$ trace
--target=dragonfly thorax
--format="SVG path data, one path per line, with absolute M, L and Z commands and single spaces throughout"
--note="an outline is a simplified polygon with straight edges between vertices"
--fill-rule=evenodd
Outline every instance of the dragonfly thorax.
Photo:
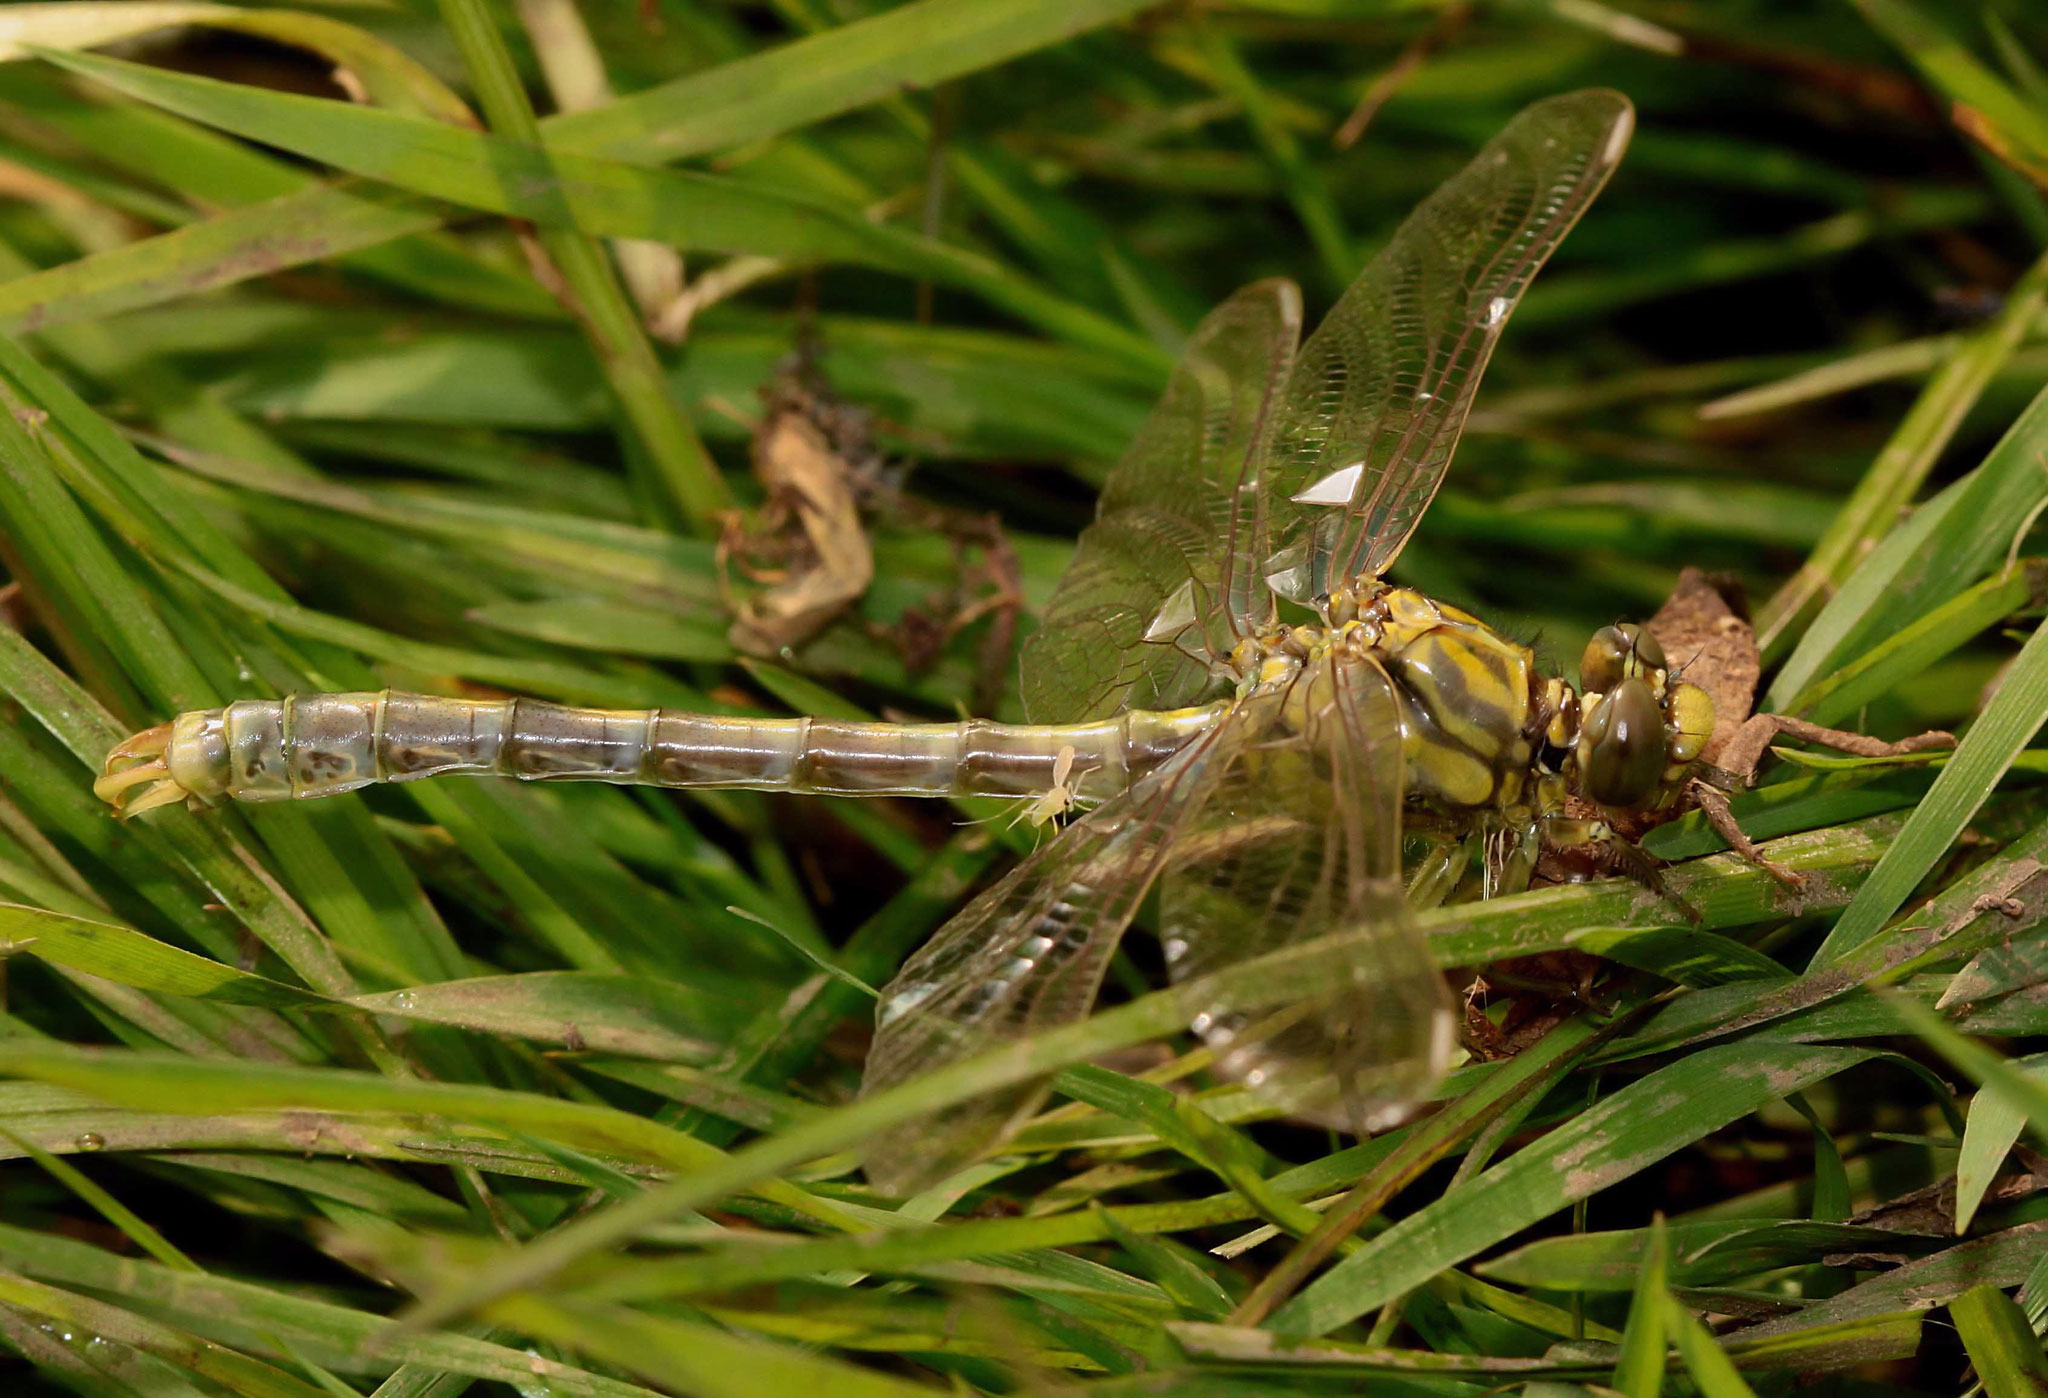
M 1303 625 L 1274 623 L 1247 636 L 1231 651 L 1229 667 L 1242 692 L 1287 690 L 1281 722 L 1314 743 L 1320 716 L 1329 704 L 1328 680 L 1351 664 L 1373 664 L 1386 672 L 1398 693 L 1408 798 L 1446 812 L 1489 809 L 1509 813 L 1559 809 L 1567 793 L 1611 809 L 1660 807 L 1684 780 L 1713 727 L 1712 702 L 1696 687 L 1676 679 L 1654 637 L 1634 626 L 1607 627 L 1594 636 L 1581 660 L 1581 685 L 1538 673 L 1533 653 L 1462 610 L 1408 589 L 1366 578 L 1317 600 L 1320 622 Z

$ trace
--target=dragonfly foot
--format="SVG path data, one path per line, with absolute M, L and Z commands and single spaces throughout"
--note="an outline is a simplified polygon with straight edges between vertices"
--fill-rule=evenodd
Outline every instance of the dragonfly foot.
M 1806 885 L 1805 875 L 1768 858 L 1740 827 L 1733 814 L 1727 794 L 1720 788 L 1704 780 L 1695 779 L 1691 786 L 1690 795 L 1710 825 L 1739 856 L 1761 869 L 1794 893 L 1803 891 Z
M 94 781 L 94 795 L 113 806 L 118 817 L 125 819 L 184 799 L 189 794 L 170 774 L 165 755 L 171 739 L 172 725 L 162 724 L 130 736 L 110 750 L 104 762 L 102 775 Z

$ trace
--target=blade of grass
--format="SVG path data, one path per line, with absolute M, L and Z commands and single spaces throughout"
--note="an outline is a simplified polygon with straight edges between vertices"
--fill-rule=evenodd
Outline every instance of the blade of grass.
M 6 1272 L 0 1272 L 0 1302 L 46 1317 L 82 1333 L 129 1346 L 171 1362 L 179 1369 L 216 1382 L 228 1391 L 251 1398 L 321 1398 L 327 1390 L 299 1381 L 273 1366 L 209 1342 L 196 1333 L 182 1331 L 105 1302 L 67 1292 Z
M 1843 506 L 1803 567 L 1759 610 L 1757 640 L 1767 662 L 1789 644 L 1793 630 L 1809 616 L 1819 601 L 1844 582 L 1873 543 L 1890 532 L 1898 515 L 1914 497 L 1971 407 L 2048 306 L 2048 256 L 2042 257 L 2016 283 L 1997 318 L 1967 336 L 1929 383 Z
M 441 1371 L 518 1384 L 547 1383 L 554 1392 L 579 1398 L 655 1398 L 652 1391 L 521 1350 L 458 1334 L 404 1334 L 394 1322 L 349 1306 L 318 1300 L 291 1290 L 220 1277 L 173 1272 L 155 1264 L 118 1257 L 86 1243 L 0 1225 L 0 1252 L 20 1271 L 49 1283 L 148 1300 L 153 1311 L 203 1325 L 208 1317 L 233 1316 L 338 1363 L 352 1363 L 352 1356 L 374 1352 Z
M 567 1042 L 595 1051 L 668 1061 L 703 1062 L 713 1057 L 747 1012 L 746 985 L 733 977 L 706 977 L 704 983 L 688 984 L 645 976 L 599 975 L 576 972 L 537 972 L 514 975 L 479 977 L 354 998 L 351 1004 L 367 1012 L 459 1026 L 473 1032 L 513 1035 L 555 1044 Z
M 1669 1283 L 1681 1288 L 1704 1289 L 1790 1266 L 1819 1263 L 1829 1253 L 1851 1253 L 1887 1241 L 1916 1255 L 1940 1250 L 1943 1240 L 1862 1225 L 1816 1224 L 1793 1220 L 1730 1219 L 1669 1223 L 1662 1228 L 1667 1240 L 1666 1272 Z M 1510 1285 L 1616 1294 L 1638 1289 L 1651 1245 L 1650 1227 L 1564 1235 L 1534 1241 L 1476 1266 L 1477 1274 Z
M 1541 327 L 1567 326 L 1609 315 L 1618 310 L 1689 291 L 1762 277 L 1830 260 L 1876 241 L 1973 221 L 1987 211 L 1990 201 L 1977 190 L 1936 188 L 1916 191 L 1881 210 L 1851 209 L 1774 237 L 1734 239 L 1699 245 L 1630 266 L 1564 274 L 1533 287 L 1515 314 L 1519 325 Z
M 1673 1297 L 1661 1298 L 1671 1326 L 1676 1347 L 1684 1367 L 1704 1398 L 1754 1398 L 1754 1391 L 1739 1375 L 1735 1363 L 1701 1322 Z
M 2020 1306 L 1996 1287 L 1984 1283 L 1950 1302 L 1950 1312 L 1987 1398 L 2030 1398 L 2048 1388 L 2048 1354 Z
M 2023 1106 L 1992 1083 L 1981 1088 L 1970 1104 L 1956 1170 L 1955 1234 L 1965 1236 L 1986 1193 L 2027 1122 Z M 2014 1070 L 2038 1079 L 2048 1078 L 2048 1056 L 2036 1055 L 2014 1062 Z
M 0 131 L 27 126 L 30 141 L 48 129 L 71 139 L 101 162 L 153 184 L 175 171 L 175 195 L 205 213 L 317 193 L 321 181 L 303 167 L 157 109 L 83 93 L 74 83 L 56 81 L 43 65 L 0 67 Z M 561 308 L 526 275 L 481 255 L 451 233 L 433 232 L 431 223 L 415 234 L 339 255 L 339 265 L 435 300 L 493 313 L 528 318 L 560 318 Z M 273 256 L 289 261 L 319 244 L 285 239 L 266 252 L 261 240 L 249 242 L 239 266 L 230 258 L 227 270 L 246 276 L 264 274 Z M 140 244 L 109 248 L 87 260 L 127 258 Z M 321 224 L 310 217 L 296 226 L 303 238 L 318 238 Z M 208 274 L 204 263 L 187 268 L 196 287 Z M 48 270 L 59 281 L 71 263 Z M 186 225 L 195 215 L 186 209 L 175 222 Z M 158 293 L 176 295 L 175 287 L 162 287 Z
M 484 1271 L 419 1302 L 413 1323 L 434 1324 L 436 1317 L 460 1313 L 537 1284 L 577 1258 L 612 1246 L 682 1211 L 697 1209 L 749 1184 L 854 1144 L 879 1131 L 928 1116 L 939 1107 L 1050 1074 L 1114 1047 L 1176 1032 L 1182 1025 L 1182 990 L 1155 993 L 1094 1017 L 997 1048 L 828 1113 L 736 1152 L 725 1164 L 650 1191 L 611 1210 L 579 1220 L 519 1250 Z M 1315 950 L 1260 958 L 1196 989 L 1228 1007 L 1255 1006 L 1263 999 L 1284 999 L 1322 952 Z M 1044 1220 L 1019 1220 L 1042 1228 Z
M 661 84 L 595 109 L 556 116 L 542 125 L 550 146 L 641 163 L 667 162 L 762 140 L 911 88 L 929 88 L 1134 15 L 1157 0 L 1074 0 L 1052 7 L 1035 0 L 915 0 L 826 31 Z
M 275 1008 L 307 1008 L 320 1003 L 323 997 L 177 949 L 128 927 L 9 904 L 0 904 L 0 934 L 13 943 L 15 949 L 75 970 L 160 993 L 218 999 L 228 1002 Z
M 577 218 L 565 201 L 546 222 L 541 241 L 564 279 L 566 293 L 621 406 L 645 448 L 671 507 L 701 536 L 716 533 L 720 517 L 733 506 L 732 497 L 696 432 L 669 396 L 663 372 L 601 244 L 578 228 Z M 479 0 L 440 0 L 440 13 L 461 52 L 493 132 L 530 148 L 545 165 L 538 122 L 493 18 Z
M 1800 712 L 1815 681 L 1964 590 L 2009 553 L 2015 530 L 2048 495 L 2048 389 L 2039 393 L 1978 467 L 1923 505 L 1875 545 L 1807 629 L 1774 680 L 1762 706 L 1776 712 Z
M 311 1068 L 251 1063 L 201 1063 L 181 1055 L 85 1051 L 69 1045 L 43 1045 L 0 1041 L 0 1066 L 13 1075 L 61 1085 L 121 1104 L 196 1114 L 240 1109 L 295 1108 L 414 1113 L 488 1123 L 507 1130 L 544 1132 L 553 1137 L 686 1173 L 712 1169 L 729 1158 L 716 1148 L 627 1112 L 609 1107 L 465 1083 L 404 1082 L 329 1066 Z M 778 1180 L 763 1182 L 759 1196 L 831 1227 L 857 1231 L 857 1223 L 834 1203 Z
M 1901 341 L 1827 361 L 1705 403 L 1698 410 L 1703 421 L 1718 421 L 1771 412 L 1812 403 L 1886 381 L 1922 377 L 1950 361 L 1965 342 L 1961 334 L 1949 334 Z M 2046 326 L 2038 322 L 2028 330 L 2029 341 L 2037 340 Z M 2030 349 L 2014 356 L 2023 362 Z
M 1880 859 L 1813 958 L 1814 967 L 1828 966 L 1876 935 L 1951 846 L 2029 741 L 2048 718 L 2048 623 L 2038 627 L 2009 668 L 1995 697 L 1971 727 L 1891 846 Z
M 719 1398 L 768 1398 L 802 1392 L 817 1392 L 856 1398 L 924 1398 L 931 1391 L 922 1385 L 790 1347 L 675 1318 L 665 1318 L 625 1308 L 599 1307 L 530 1294 L 494 1303 L 491 1317 L 502 1325 L 592 1354 L 608 1364 L 643 1374 L 670 1391 L 715 1395 Z
M 1405 1135 L 1349 1192 L 1326 1211 L 1320 1223 L 1253 1289 L 1231 1317 L 1237 1324 L 1259 1324 L 1338 1247 L 1355 1243 L 1355 1234 L 1401 1190 L 1475 1131 L 1530 1108 L 1603 1038 L 1583 1017 L 1565 1021 L 1499 1071 L 1491 1072 L 1477 1088 L 1458 1094 L 1451 1104 Z
M 1996 1087 L 2001 1097 L 2018 1107 L 2035 1137 L 2048 1145 L 2048 1083 L 2038 1075 L 2024 1071 L 1953 1028 L 1943 1016 L 1914 999 L 1894 992 L 1887 997 L 1888 1004 L 1921 1038 L 1983 1087 Z
M 1706 1047 L 1620 1089 L 1470 1181 L 1463 1189 L 1422 1206 L 1323 1274 L 1269 1319 L 1270 1329 L 1290 1335 L 1322 1335 L 1454 1264 L 1766 1105 L 1869 1058 L 1867 1050 L 1749 1043 Z
M 83 1200 L 108 1223 L 116 1228 L 138 1248 L 166 1267 L 179 1272 L 196 1272 L 201 1270 L 194 1262 L 166 1240 L 160 1231 L 66 1161 L 0 1127 L 0 1135 L 11 1141 L 62 1185 Z
M 1165 355 L 1149 341 L 977 254 L 869 221 L 857 211 L 727 178 L 632 166 L 554 151 L 374 109 L 277 93 L 89 55 L 43 51 L 45 60 L 177 113 L 363 175 L 467 206 L 553 226 L 572 224 L 587 233 L 648 239 L 677 246 L 772 255 L 806 262 L 843 260 L 966 289 L 1054 334 L 1116 354 L 1136 366 L 1163 367 Z
M 516 0 L 514 7 L 539 67 L 549 101 L 558 113 L 585 111 L 607 106 L 616 100 L 605 58 L 573 0 Z M 686 271 L 680 253 L 658 244 L 619 239 L 608 246 L 622 282 L 641 315 L 652 323 L 682 295 Z
M 1666 1305 L 1668 1246 L 1662 1213 L 1654 1216 L 1645 1248 L 1640 1258 L 1626 1328 L 1613 1373 L 1612 1386 L 1630 1398 L 1657 1398 L 1662 1389 L 1668 1350 L 1667 1330 L 1669 1317 Z
M 168 28 L 197 24 L 233 30 L 308 49 L 349 71 L 374 103 L 443 121 L 467 121 L 469 114 L 459 98 L 426 67 L 399 48 L 361 28 L 327 16 L 277 9 L 252 11 L 211 3 L 88 3 L 19 4 L 0 12 L 0 62 L 22 60 L 36 48 L 93 48 Z
M 1913 918 L 1901 921 L 1829 962 L 1813 961 L 1802 976 L 1778 981 L 1749 982 L 1705 989 L 1670 1001 L 1655 1013 L 1647 1025 L 1616 1046 L 1617 1057 L 1658 1051 L 1720 1035 L 1759 1028 L 1870 986 L 1893 984 L 1922 968 L 1963 958 L 2028 929 L 2048 911 L 2048 877 L 2040 862 L 2048 852 L 2048 824 L 2040 824 L 2010 839 L 2002 858 L 1989 860 L 1945 889 Z M 2030 812 L 2038 822 L 2039 807 Z
M 1296 214 L 1321 259 L 1326 280 L 1334 286 L 1345 286 L 1357 273 L 1358 261 L 1331 194 L 1316 167 L 1309 163 L 1292 131 L 1278 120 L 1264 88 L 1233 43 L 1210 24 L 1196 24 L 1196 43 L 1216 89 L 1240 105 L 1253 133 L 1277 173 Z
M 1356 1391 L 1375 1391 L 1374 1378 L 1387 1386 L 1385 1391 L 1442 1391 L 1437 1386 L 1542 1393 L 1545 1381 L 1595 1380 L 1602 1371 L 1597 1363 L 1572 1355 L 1541 1358 L 1378 1346 L 1345 1341 L 1278 1337 L 1265 1330 L 1177 1320 L 1166 1327 L 1186 1353 L 1211 1365 L 1234 1363 L 1262 1373 L 1332 1374 L 1346 1376 Z
M 1973 641 L 1980 633 L 2012 614 L 2048 604 L 2048 560 L 2026 559 L 1965 590 L 1891 634 L 1854 661 L 1813 684 L 1800 695 L 1800 712 L 1818 724 L 1833 725 L 1847 720 L 1869 703 Z
M 1980 1284 L 2014 1286 L 2026 1279 L 2048 1241 L 2048 1222 L 2033 1220 L 1883 1272 L 1833 1297 L 1813 1302 L 1795 1314 L 1763 1321 L 1745 1332 L 1745 1342 L 1759 1345 L 1847 1322 L 1888 1317 L 1903 1311 L 1922 1311 L 1948 1302 Z
M 2048 118 L 1983 65 L 1941 25 L 1932 21 L 1906 0 L 1855 0 L 1871 25 L 1883 33 L 1922 74 L 1953 103 L 1951 115 L 1958 128 L 2038 185 L 2048 188 Z
M 17 333 L 88 320 L 198 294 L 294 266 L 362 251 L 440 226 L 442 205 L 360 180 L 323 185 L 189 224 L 185 227 L 0 284 L 0 326 Z
M 937 83 L 1122 17 L 1152 0 L 1094 0 L 1052 8 L 1033 0 L 921 0 L 877 16 L 661 85 L 592 112 L 557 115 L 540 124 L 552 144 L 629 161 L 662 161 L 743 144 L 864 104 L 901 81 Z M 32 285 L 0 293 L 0 325 L 11 308 L 32 309 L 47 321 L 93 313 L 92 305 L 144 305 L 205 285 L 222 285 L 354 246 L 367 259 L 377 243 L 434 227 L 446 215 L 398 199 L 383 213 L 348 198 L 334 199 L 322 185 L 291 196 L 272 188 L 264 197 L 281 196 L 276 207 L 210 220 L 205 234 L 159 249 L 147 242 L 51 270 Z M 1133 361 L 1154 374 L 1164 368 L 1162 358 L 1143 352 Z M 76 299 L 89 289 L 99 298 L 91 303 Z M 354 224 L 334 219 L 337 212 L 352 213 Z

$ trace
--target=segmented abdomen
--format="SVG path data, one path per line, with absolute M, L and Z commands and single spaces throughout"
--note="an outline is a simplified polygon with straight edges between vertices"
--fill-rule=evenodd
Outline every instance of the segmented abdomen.
M 172 780 L 204 800 L 270 801 L 320 796 L 384 781 L 403 781 L 454 772 L 490 773 L 532 780 L 591 780 L 676 787 L 736 787 L 850 795 L 1038 794 L 1051 785 L 1063 748 L 1074 750 L 1069 779 L 1092 797 L 1112 794 L 1215 722 L 1223 706 L 1162 712 L 1133 711 L 1109 720 L 1073 725 L 1010 725 L 975 719 L 949 724 L 898 724 L 712 716 L 665 710 L 609 710 L 563 706 L 529 699 L 478 701 L 389 692 L 320 694 L 233 703 L 223 709 L 185 713 L 175 720 L 165 758 Z

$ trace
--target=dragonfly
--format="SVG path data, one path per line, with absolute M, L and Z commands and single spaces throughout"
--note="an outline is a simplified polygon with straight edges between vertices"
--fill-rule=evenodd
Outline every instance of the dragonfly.
M 451 772 L 854 795 L 1009 795 L 1052 817 L 1086 807 L 940 928 L 882 992 L 862 1090 L 868 1094 L 1089 1014 L 1119 941 L 1152 891 L 1172 994 L 1218 1072 L 1274 1111 L 1358 1132 L 1380 1129 L 1426 1100 L 1456 1050 L 1451 1002 L 1414 912 L 1476 874 L 1482 895 L 1526 888 L 1542 856 L 1621 856 L 1630 847 L 1596 816 L 1668 804 L 1712 731 L 1712 701 L 1676 676 L 1646 631 L 1608 626 L 1587 645 L 1578 685 L 1539 672 L 1534 653 L 1465 612 L 1385 579 L 1439 488 L 1484 370 L 1521 295 L 1620 162 L 1634 119 L 1626 97 L 1591 89 L 1531 105 L 1414 210 L 1304 342 L 1301 293 L 1287 279 L 1260 280 L 1227 298 L 1193 332 L 1160 400 L 1105 483 L 1096 515 L 1020 659 L 1026 722 L 874 723 L 573 708 L 523 698 L 474 700 L 392 692 L 300 695 L 187 713 L 116 746 L 96 789 L 127 816 L 170 803 L 298 799 Z M 1044 1079 L 942 1107 L 869 1143 L 863 1165 L 878 1190 L 901 1195 L 958 1170 L 1000 1144 L 1051 1092 Z

